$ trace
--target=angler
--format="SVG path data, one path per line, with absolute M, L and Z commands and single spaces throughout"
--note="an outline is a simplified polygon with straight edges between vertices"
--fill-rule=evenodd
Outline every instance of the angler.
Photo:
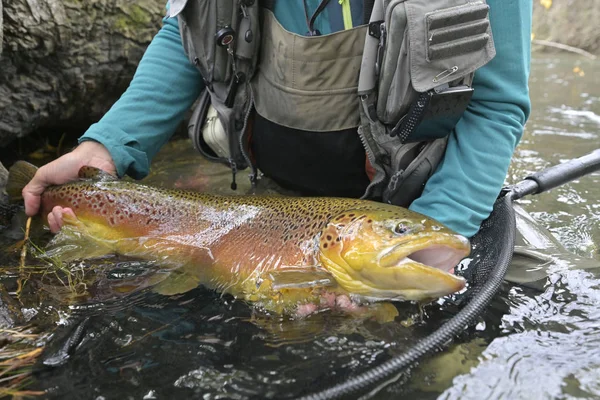
M 38 212 L 39 197 L 46 186 L 75 179 L 82 164 L 97 167 L 120 176 L 145 177 L 153 157 L 171 135 L 193 103 L 200 97 L 199 105 L 190 123 L 190 134 L 196 147 L 211 159 L 230 166 L 233 174 L 247 166 L 254 182 L 260 175 L 258 171 L 281 185 L 310 195 L 364 198 L 404 206 L 432 218 L 467 237 L 474 235 L 489 212 L 502 187 L 514 148 L 520 139 L 530 108 L 528 88 L 531 2 L 447 0 L 341 1 L 290 0 L 268 1 L 244 0 L 170 0 L 165 24 L 148 48 L 127 91 L 98 123 L 92 125 L 80 139 L 81 144 L 72 152 L 43 167 L 24 191 L 27 214 Z

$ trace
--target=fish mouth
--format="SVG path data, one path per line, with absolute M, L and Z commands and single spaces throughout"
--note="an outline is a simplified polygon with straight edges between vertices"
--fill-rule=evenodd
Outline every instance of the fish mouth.
M 454 275 L 453 270 L 456 265 L 470 253 L 470 244 L 467 239 L 459 235 L 452 235 L 452 237 L 444 237 L 438 238 L 424 237 L 397 245 L 388 251 L 379 259 L 379 267 L 365 275 L 366 271 L 360 271 L 365 280 L 370 282 L 371 293 L 367 296 L 373 299 L 407 300 L 422 301 L 441 297 L 462 290 L 466 284 L 464 278 Z
M 462 290 L 466 284 L 465 279 L 452 273 L 452 269 L 465 257 L 469 255 L 471 248 L 468 239 L 459 235 L 423 235 L 401 243 L 397 243 L 380 252 L 371 263 L 367 264 L 360 261 L 343 258 L 331 259 L 325 254 L 321 254 L 321 260 L 326 268 L 334 277 L 339 285 L 352 295 L 357 295 L 367 300 L 376 301 L 394 300 L 427 301 L 448 295 Z
M 454 273 L 454 267 L 464 258 L 469 254 L 454 248 L 442 245 L 435 245 L 422 250 L 418 250 L 406 256 L 406 260 L 421 264 L 427 267 L 433 268 L 452 274 Z
M 433 268 L 448 273 L 452 274 L 454 268 L 461 260 L 469 255 L 470 251 L 470 243 L 465 237 L 458 235 L 453 235 L 440 238 L 425 237 L 396 245 L 384 253 L 380 259 L 379 265 L 384 268 L 388 268 L 400 265 L 406 263 L 420 264 L 424 267 Z

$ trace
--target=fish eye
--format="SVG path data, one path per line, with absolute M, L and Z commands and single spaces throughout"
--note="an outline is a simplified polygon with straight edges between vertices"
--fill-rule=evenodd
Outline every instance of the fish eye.
M 409 232 L 410 231 L 410 227 L 406 224 L 403 222 L 399 222 L 401 223 L 396 224 L 393 229 L 393 232 L 397 234 L 405 234 Z

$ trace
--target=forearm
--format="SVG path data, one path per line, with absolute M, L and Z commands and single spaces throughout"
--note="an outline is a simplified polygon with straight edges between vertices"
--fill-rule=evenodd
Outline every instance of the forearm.
M 514 0 L 488 0 L 492 30 L 497 53 L 493 60 L 476 72 L 473 85 L 475 89 L 471 103 L 450 137 L 444 160 L 425 186 L 423 195 L 412 204 L 410 208 L 434 218 L 468 237 L 476 233 L 482 221 L 488 217 L 505 179 L 514 150 L 521 138 L 524 125 L 530 113 L 530 102 L 528 88 L 530 52 L 531 19 L 532 7 L 531 2 Z
M 137 179 L 144 177 L 148 173 L 151 160 L 163 144 L 167 142 L 201 91 L 202 85 L 199 72 L 191 65 L 184 52 L 176 19 L 164 19 L 164 25 L 152 41 L 145 53 L 127 90 L 98 123 L 92 125 L 79 141 L 94 140 L 100 142 L 107 148 L 114 160 L 119 177 L 127 174 Z

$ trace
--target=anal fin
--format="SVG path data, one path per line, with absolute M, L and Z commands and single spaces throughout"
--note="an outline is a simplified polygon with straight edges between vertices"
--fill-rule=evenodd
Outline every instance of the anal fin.
M 201 284 L 198 278 L 192 275 L 179 270 L 173 270 L 175 271 L 170 271 L 169 276 L 154 286 L 152 290 L 157 293 L 166 296 L 184 293 L 196 288 Z

